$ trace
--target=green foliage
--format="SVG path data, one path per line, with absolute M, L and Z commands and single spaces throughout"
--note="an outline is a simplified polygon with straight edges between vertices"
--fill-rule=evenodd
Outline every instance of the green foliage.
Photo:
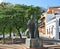
M 5 33 L 3 32 L 8 33 L 15 32 L 16 34 L 19 30 L 20 31 L 24 32 L 26 30 L 27 26 L 27 22 L 30 18 L 31 15 L 34 15 L 37 20 L 39 19 L 42 12 L 42 8 L 37 6 L 38 7 L 24 5 L 16 4 L 14 5 L 10 3 L 4 3 L 0 4 L 0 34 L 1 32 Z M 3 34 L 3 36 L 4 36 L 4 35 Z

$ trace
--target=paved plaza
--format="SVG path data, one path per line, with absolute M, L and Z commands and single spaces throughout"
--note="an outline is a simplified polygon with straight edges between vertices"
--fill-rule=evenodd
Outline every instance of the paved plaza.
M 26 49 L 27 48 L 24 44 L 18 45 L 20 44 L 0 44 L 0 49 Z
M 0 44 L 0 49 L 27 49 L 27 46 L 24 44 L 20 44 L 22 45 L 18 44 Z M 43 46 L 47 48 L 48 46 L 50 49 L 54 49 L 55 48 L 60 49 L 60 45 L 45 45 Z

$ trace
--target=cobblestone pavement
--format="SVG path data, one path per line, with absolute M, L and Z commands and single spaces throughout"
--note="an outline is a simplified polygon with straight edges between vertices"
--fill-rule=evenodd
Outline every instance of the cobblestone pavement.
M 26 49 L 27 48 L 26 45 L 22 44 L 21 45 L 17 44 L 0 44 L 0 49 Z

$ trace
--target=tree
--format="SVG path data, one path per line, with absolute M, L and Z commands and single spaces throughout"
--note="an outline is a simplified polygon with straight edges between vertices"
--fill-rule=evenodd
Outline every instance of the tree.
M 17 30 L 19 35 L 20 35 L 21 39 L 22 37 L 22 36 L 20 32 L 20 31 L 24 31 L 23 32 L 27 29 L 27 23 L 30 18 L 31 15 L 35 15 L 33 16 L 38 20 L 40 17 L 43 10 L 42 9 L 42 8 L 37 6 L 35 7 L 31 5 L 31 6 L 24 5 L 16 4 L 14 5 L 10 3 L 4 3 L 0 4 L 0 29 L 1 31 L 0 32 L 3 32 L 3 39 L 4 37 L 4 32 L 8 32 L 10 35 L 11 38 L 11 32 L 16 30 Z M 1 28 L 1 26 L 2 26 L 2 27 Z M 14 29 L 15 29 L 15 30 L 14 30 Z
M 5 38 L 5 30 L 7 25 L 7 20 L 9 19 L 5 17 L 0 19 L 0 23 L 2 24 L 0 26 L 1 27 L 1 31 L 3 35 L 3 40 L 5 44 L 5 40 L 4 39 Z M 2 27 L 1 27 L 2 26 Z

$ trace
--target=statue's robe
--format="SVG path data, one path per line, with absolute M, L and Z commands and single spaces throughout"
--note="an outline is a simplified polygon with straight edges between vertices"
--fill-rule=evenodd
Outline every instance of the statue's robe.
M 31 34 L 30 37 L 33 38 L 34 38 L 35 26 L 35 25 L 34 21 L 30 20 L 29 19 L 27 26 L 28 24 L 29 33 Z

